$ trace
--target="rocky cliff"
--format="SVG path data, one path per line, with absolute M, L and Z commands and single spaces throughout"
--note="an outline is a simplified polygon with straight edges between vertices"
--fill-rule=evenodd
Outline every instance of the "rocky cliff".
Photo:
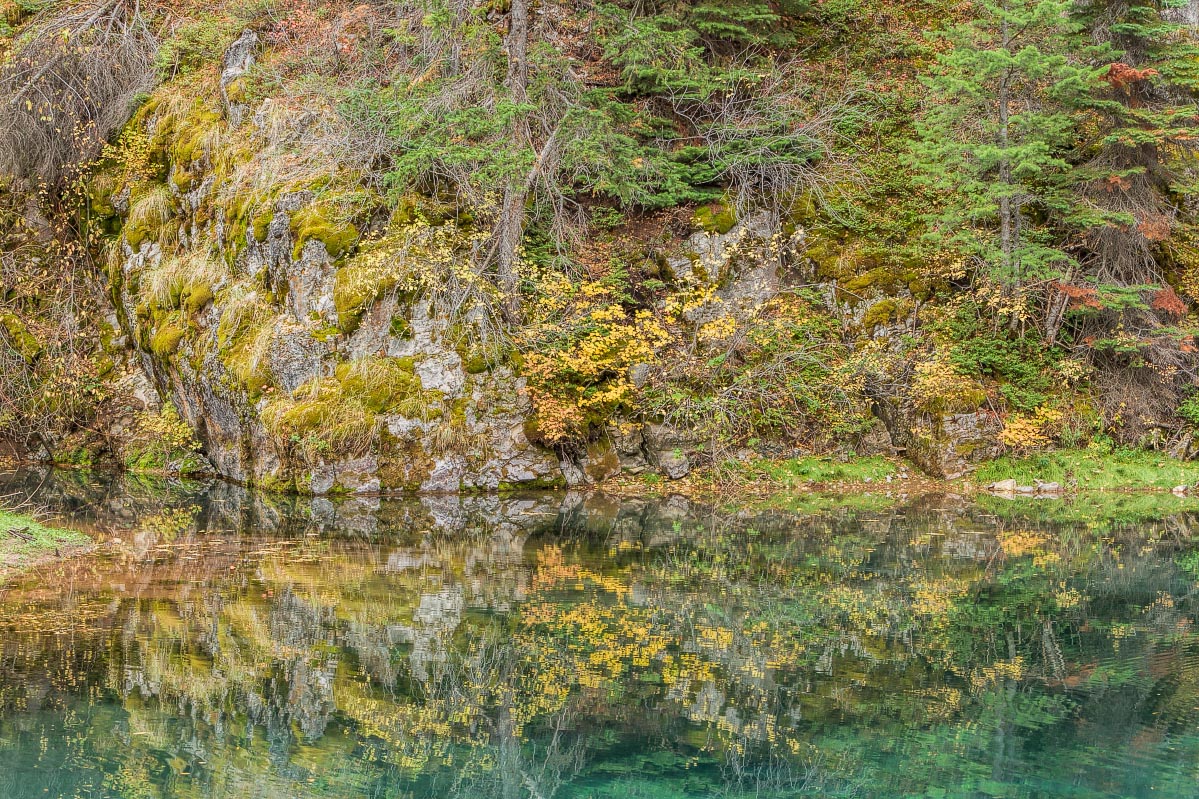
M 891 0 L 820 3 L 690 0 L 588 4 L 477 0 L 145 4 L 120 0 L 6 6 L 0 47 L 0 235 L 0 447 L 19 458 L 86 464 L 106 459 L 153 471 L 208 470 L 240 482 L 308 494 L 479 491 L 598 483 L 625 472 L 678 480 L 698 467 L 808 455 L 901 454 L 933 476 L 956 478 L 982 459 L 1092 442 L 1193 455 L 1199 426 L 1199 249 L 1190 154 L 1199 126 L 1185 111 L 1199 91 L 1189 72 L 1196 4 L 1145 11 L 1149 25 L 1120 4 L 1082 3 L 1049 15 L 1019 5 L 1046 63 L 1076 75 L 1068 98 L 1032 63 L 1019 84 L 1046 125 L 1020 128 L 1044 163 L 1024 171 L 980 167 L 994 152 L 991 94 L 1006 89 L 968 59 L 997 48 L 990 7 L 926 4 L 918 15 Z

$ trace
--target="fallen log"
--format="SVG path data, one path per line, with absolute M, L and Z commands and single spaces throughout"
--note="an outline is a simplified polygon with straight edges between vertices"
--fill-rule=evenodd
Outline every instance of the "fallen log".
M 24 527 L 20 528 L 12 528 L 7 531 L 8 535 L 28 542 L 32 542 L 35 540 L 33 536 L 27 533 L 28 527 Z

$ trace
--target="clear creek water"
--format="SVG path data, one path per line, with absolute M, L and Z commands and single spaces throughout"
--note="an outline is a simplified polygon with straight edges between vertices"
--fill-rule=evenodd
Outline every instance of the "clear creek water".
M 226 799 L 493 797 L 535 799 L 732 797 L 1199 797 L 1199 514 L 1190 504 L 1119 507 L 1110 517 L 1067 503 L 859 497 L 843 503 L 804 497 L 795 510 L 704 509 L 682 500 L 639 501 L 565 495 L 329 501 L 269 498 L 223 484 L 186 484 L 26 472 L 4 476 L 0 490 L 34 492 L 51 514 L 87 528 L 103 542 L 95 554 L 41 569 L 0 587 L 0 798 Z

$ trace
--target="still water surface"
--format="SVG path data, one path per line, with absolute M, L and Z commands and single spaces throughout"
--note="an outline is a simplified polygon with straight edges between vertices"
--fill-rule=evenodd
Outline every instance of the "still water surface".
M 562 495 L 328 502 L 266 498 L 223 484 L 151 484 L 122 479 L 24 473 L 4 477 L 0 489 L 32 488 L 50 510 L 104 539 L 98 554 L 40 571 L 0 589 L 0 799 L 59 797 L 273 799 L 348 797 L 654 798 L 713 797 L 1199 797 L 1199 514 L 1192 509 L 1149 522 L 1128 511 L 1119 523 L 1061 504 L 970 503 L 954 497 L 859 498 L 845 506 L 810 501 L 802 512 L 703 509 L 681 500 L 645 502 Z

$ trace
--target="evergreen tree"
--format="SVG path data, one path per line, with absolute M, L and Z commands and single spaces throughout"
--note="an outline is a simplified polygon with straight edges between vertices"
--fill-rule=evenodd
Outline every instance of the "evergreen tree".
M 1037 290 L 1071 271 L 1073 259 L 1057 232 L 1081 211 L 1071 187 L 1073 176 L 1070 162 L 1064 157 L 1074 138 L 1072 107 L 1092 90 L 1100 71 L 1067 58 L 1080 44 L 1081 25 L 1067 16 L 1069 3 L 1062 0 L 978 0 L 974 19 L 946 30 L 945 37 L 952 46 L 938 58 L 936 70 L 925 82 L 930 94 L 928 111 L 919 123 L 914 155 L 920 183 L 936 196 L 935 206 L 926 217 L 929 237 L 942 246 L 971 258 L 983 276 L 998 287 L 997 308 L 1015 328 L 1025 316 Z
M 1194 32 L 1169 20 L 1169 10 L 1181 4 L 1148 0 L 1082 0 L 1072 8 L 1073 18 L 1084 26 L 1090 39 L 1102 43 L 1093 62 L 1103 75 L 1080 109 L 1077 193 L 1091 213 L 1090 224 L 1079 230 L 1080 259 L 1087 286 L 1099 298 L 1079 308 L 1070 320 L 1075 339 L 1083 343 L 1101 378 L 1099 386 L 1110 416 L 1124 418 L 1124 406 L 1137 408 L 1135 427 L 1168 426 L 1180 403 L 1199 381 L 1199 368 L 1194 355 L 1194 331 L 1183 324 L 1188 307 L 1167 283 L 1167 268 L 1178 260 L 1179 243 L 1195 225 L 1193 206 L 1188 211 L 1186 197 L 1195 193 L 1193 149 L 1199 138 L 1199 119 L 1195 103 L 1199 90 L 1199 53 Z M 1175 283 L 1193 283 L 1187 275 L 1174 275 Z M 1062 288 L 1077 296 L 1080 286 Z
M 1171 198 L 1186 180 L 1184 157 L 1199 135 L 1194 98 L 1199 94 L 1199 49 L 1181 26 L 1170 22 L 1162 16 L 1168 3 L 1086 0 L 1073 8 L 1074 18 L 1085 26 L 1090 35 L 1108 45 L 1099 52 L 1102 78 L 1084 104 L 1090 116 L 1086 128 L 1089 134 L 1082 143 L 1079 190 L 1098 216 L 1086 232 L 1086 261 L 1091 273 L 1101 281 L 1127 285 L 1159 283 L 1163 280 L 1158 265 L 1161 243 L 1169 238 L 1178 216 L 1178 208 Z

